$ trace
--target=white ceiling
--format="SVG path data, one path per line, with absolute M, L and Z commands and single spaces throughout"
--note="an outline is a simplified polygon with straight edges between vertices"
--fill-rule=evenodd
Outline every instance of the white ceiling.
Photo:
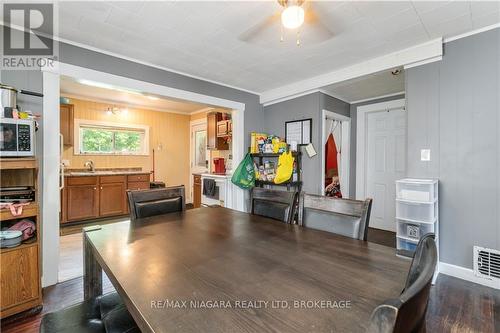
M 383 96 L 392 95 L 398 93 L 404 92 L 405 88 L 404 74 L 404 70 L 400 69 L 402 71 L 397 75 L 393 75 L 390 70 L 377 73 L 345 81 L 328 86 L 321 89 L 323 92 L 347 102 L 351 103 L 373 98 Z
M 192 2 L 181 1 L 161 2 L 93 2 L 80 2 L 60 2 L 59 33 L 61 38 L 195 76 L 260 93 L 265 91 L 332 71 L 443 36 L 450 37 L 500 22 L 500 2 L 465 1 L 443 2 L 402 1 L 398 2 L 342 2 L 332 1 L 314 2 L 313 6 L 325 19 L 324 23 L 334 34 L 333 38 L 321 43 L 313 43 L 315 37 L 306 29 L 302 33 L 302 44 L 297 48 L 294 38 L 287 38 L 285 43 L 279 43 L 279 25 L 275 26 L 256 43 L 242 41 L 237 37 L 280 8 L 276 1 Z
M 97 87 L 81 83 L 71 78 L 62 76 L 60 82 L 60 91 L 63 96 L 68 97 L 87 99 L 123 106 L 130 106 L 166 112 L 182 113 L 189 114 L 208 108 L 206 105 L 195 103 L 169 99 L 159 96 L 149 96 L 134 92 L 129 92 L 125 90 L 111 89 Z

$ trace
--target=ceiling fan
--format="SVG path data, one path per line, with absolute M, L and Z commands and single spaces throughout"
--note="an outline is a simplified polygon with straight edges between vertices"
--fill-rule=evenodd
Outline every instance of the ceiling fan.
M 296 45 L 301 45 L 301 35 L 307 35 L 309 42 L 321 42 L 329 39 L 333 37 L 333 33 L 323 24 L 324 20 L 321 15 L 321 10 L 315 10 L 316 5 L 309 1 L 301 0 L 276 0 L 281 8 L 272 15 L 269 16 L 240 35 L 239 39 L 246 42 L 257 42 L 265 35 L 279 27 L 280 31 L 279 37 L 282 43 L 285 39 L 285 35 L 289 35 L 294 32 L 296 39 Z

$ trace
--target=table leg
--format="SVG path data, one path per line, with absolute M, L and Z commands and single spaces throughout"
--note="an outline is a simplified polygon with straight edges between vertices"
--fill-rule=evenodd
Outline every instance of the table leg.
M 89 242 L 85 228 L 83 231 L 83 274 L 84 301 L 97 296 L 102 295 L 102 269 L 101 267 L 95 258 L 91 244 Z

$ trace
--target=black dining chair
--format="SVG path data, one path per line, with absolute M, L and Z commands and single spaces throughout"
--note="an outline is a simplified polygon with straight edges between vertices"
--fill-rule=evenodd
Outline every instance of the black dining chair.
M 118 294 L 114 292 L 105 295 L 96 297 L 58 311 L 50 313 L 44 315 L 41 321 L 39 331 L 41 333 L 140 333 L 140 330 Z
M 180 186 L 155 189 L 128 191 L 127 192 L 131 219 L 141 218 L 165 214 L 185 210 L 185 190 L 183 185 Z
M 372 204 L 372 199 L 367 199 L 362 201 L 358 200 L 344 199 L 308 194 L 301 192 L 299 202 L 299 224 L 305 227 L 334 233 L 349 237 L 366 241 Z
M 256 187 L 251 189 L 250 198 L 251 214 L 267 217 L 287 223 L 292 224 L 294 219 L 296 208 L 297 192 L 293 191 L 284 191 L 267 189 Z
M 423 236 L 419 242 L 412 261 L 405 285 L 404 289 L 398 298 L 387 300 L 373 311 L 367 331 L 370 333 L 420 333 L 426 331 L 425 321 L 431 285 L 437 262 L 437 250 L 434 235 L 430 233 Z

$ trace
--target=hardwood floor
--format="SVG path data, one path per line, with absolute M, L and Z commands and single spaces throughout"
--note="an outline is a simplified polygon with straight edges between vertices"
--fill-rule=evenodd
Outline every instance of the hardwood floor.
M 427 332 L 433 332 L 470 333 L 475 332 L 493 333 L 500 332 L 500 291 L 444 275 L 440 275 L 435 286 L 431 287 L 431 293 L 427 316 Z M 83 300 L 83 281 L 80 277 L 44 289 L 44 307 L 41 314 L 14 322 L 2 321 L 1 332 L 6 333 L 34 333 L 38 332 L 41 318 L 44 314 L 62 309 Z M 105 293 L 115 290 L 106 276 L 103 280 L 103 288 Z

